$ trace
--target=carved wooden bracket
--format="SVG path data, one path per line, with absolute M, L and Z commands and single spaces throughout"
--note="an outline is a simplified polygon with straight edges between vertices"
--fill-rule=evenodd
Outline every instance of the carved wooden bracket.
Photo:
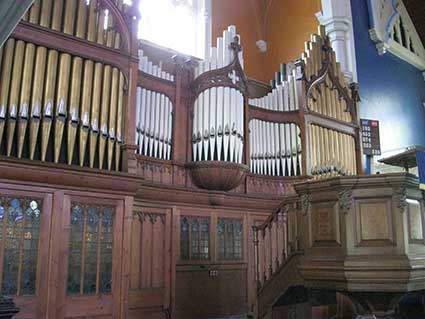
M 405 209 L 406 208 L 408 204 L 406 200 L 407 199 L 406 188 L 404 187 L 393 188 L 393 200 L 397 208 L 399 209 L 400 213 L 404 213 Z
M 156 222 L 158 218 L 159 218 L 162 224 L 165 224 L 165 214 L 154 212 L 142 212 L 138 211 L 140 212 L 134 212 L 134 217 L 137 217 L 142 224 L 146 219 L 147 218 L 151 224 L 157 223 Z
M 307 214 L 309 205 L 309 195 L 307 194 L 303 194 L 300 199 L 301 209 L 301 214 L 305 216 Z
M 352 206 L 352 189 L 351 189 L 345 188 L 347 189 L 341 189 L 338 193 L 338 199 L 340 213 L 341 212 L 345 214 L 348 214 Z

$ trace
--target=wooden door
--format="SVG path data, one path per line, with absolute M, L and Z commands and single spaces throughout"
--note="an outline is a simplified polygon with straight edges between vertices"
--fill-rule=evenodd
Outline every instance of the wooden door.
M 171 210 L 167 209 L 139 206 L 135 206 L 133 214 L 131 239 L 131 258 L 129 303 L 128 318 L 165 318 L 170 311 L 171 287 Z

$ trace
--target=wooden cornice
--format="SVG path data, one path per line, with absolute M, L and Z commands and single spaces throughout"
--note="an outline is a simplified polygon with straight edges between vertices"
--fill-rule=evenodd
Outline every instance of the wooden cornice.
M 116 194 L 134 195 L 138 189 L 142 179 L 138 177 L 124 173 L 73 166 L 62 164 L 57 164 L 18 159 L 13 159 L 1 156 L 0 159 L 0 182 L 9 183 L 41 186 L 45 188 L 50 187 L 59 187 L 63 189 L 90 191 L 98 191 L 103 193 Z
M 206 191 L 206 190 L 190 188 L 170 186 L 151 183 L 143 183 L 139 189 L 135 199 L 137 201 L 143 201 L 156 202 L 160 204 L 165 202 L 169 205 L 173 205 L 196 207 L 209 207 L 213 206 L 217 208 L 224 208 L 251 211 L 262 211 L 270 214 L 279 204 L 281 200 L 281 196 L 270 197 L 268 198 L 262 195 L 257 196 L 227 192 Z

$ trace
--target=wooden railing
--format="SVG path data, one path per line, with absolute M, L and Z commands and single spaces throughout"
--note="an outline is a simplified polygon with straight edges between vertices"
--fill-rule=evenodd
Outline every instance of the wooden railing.
M 298 197 L 287 197 L 275 212 L 274 211 L 262 225 L 253 225 L 254 236 L 255 278 L 258 290 L 272 279 L 275 273 L 281 269 L 281 268 L 292 255 L 300 251 L 299 238 L 299 217 L 301 209 L 301 203 Z

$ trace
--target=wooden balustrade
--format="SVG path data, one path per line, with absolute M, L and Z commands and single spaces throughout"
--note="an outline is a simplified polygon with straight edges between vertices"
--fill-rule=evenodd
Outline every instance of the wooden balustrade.
M 291 255 L 299 251 L 298 234 L 298 217 L 300 210 L 300 203 L 298 198 L 291 197 L 284 200 L 276 211 L 272 213 L 269 217 L 263 224 L 253 226 L 254 237 L 255 278 L 258 289 L 265 285 L 268 281 L 272 279 L 275 273 L 279 271 Z

